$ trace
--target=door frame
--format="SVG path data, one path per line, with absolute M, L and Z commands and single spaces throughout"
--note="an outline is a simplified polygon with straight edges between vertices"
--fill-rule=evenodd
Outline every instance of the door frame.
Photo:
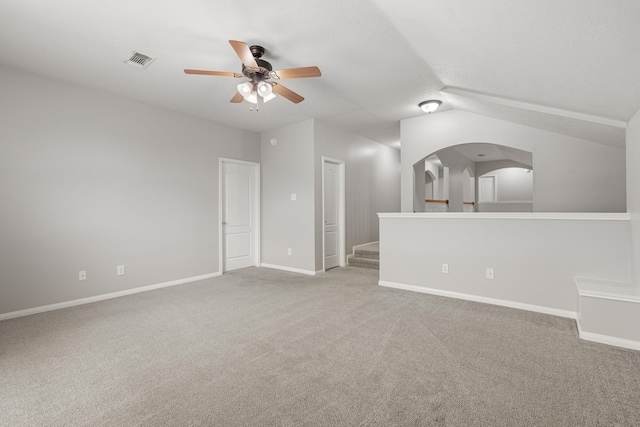
M 477 194 L 477 200 L 480 204 L 481 185 L 481 181 L 485 178 L 491 178 L 493 185 L 493 194 L 492 196 L 493 200 L 489 201 L 483 201 L 488 203 L 491 202 L 495 202 L 497 201 L 498 189 L 498 182 L 497 175 L 495 174 L 488 173 L 478 177 L 477 182 L 478 191 Z
M 339 220 L 338 231 L 338 248 L 339 266 L 342 267 L 346 266 L 346 249 L 345 216 L 345 198 L 346 194 L 345 187 L 345 161 L 322 156 L 321 166 L 322 174 L 322 217 L 321 221 L 322 227 L 322 272 L 326 272 L 325 261 L 325 171 L 324 167 L 326 163 L 337 165 L 339 170 L 338 197 L 338 216 Z
M 218 190 L 218 218 L 219 252 L 219 270 L 220 274 L 224 274 L 224 233 L 222 221 L 223 213 L 223 163 L 229 163 L 254 167 L 254 208 L 252 213 L 255 226 L 254 253 L 254 266 L 260 267 L 261 263 L 261 227 L 260 204 L 261 197 L 260 176 L 260 163 L 219 157 Z

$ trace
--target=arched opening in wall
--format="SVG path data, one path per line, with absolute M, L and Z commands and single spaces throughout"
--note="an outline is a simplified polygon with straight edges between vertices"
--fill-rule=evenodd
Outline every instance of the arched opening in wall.
M 439 158 L 434 154 L 424 159 L 424 167 L 425 187 L 424 196 L 422 201 L 425 212 L 448 212 L 448 169 L 443 166 Z
M 533 211 L 533 156 L 531 152 L 501 145 L 489 143 L 466 143 L 447 147 L 430 154 L 414 164 L 414 212 L 470 212 L 507 211 Z M 528 179 L 531 184 L 529 189 L 531 196 L 525 200 L 527 190 L 520 188 Z M 517 169 L 528 175 L 524 177 L 513 171 L 503 173 L 498 170 Z M 506 183 L 505 190 L 501 193 L 498 181 Z M 519 193 L 514 189 L 521 189 Z

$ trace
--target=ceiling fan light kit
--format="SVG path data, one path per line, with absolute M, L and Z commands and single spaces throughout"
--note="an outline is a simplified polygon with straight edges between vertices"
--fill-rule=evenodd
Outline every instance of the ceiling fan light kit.
M 429 114 L 433 112 L 440 106 L 442 102 L 438 100 L 430 100 L 419 103 L 419 106 L 423 111 Z
M 254 45 L 249 47 L 245 42 L 230 40 L 229 42 L 242 62 L 242 73 L 187 69 L 183 70 L 187 74 L 209 75 L 216 76 L 224 76 L 238 78 L 246 77 L 250 80 L 236 86 L 238 92 L 229 102 L 239 103 L 244 100 L 253 104 L 258 104 L 260 97 L 265 103 L 279 95 L 296 104 L 302 101 L 303 97 L 278 83 L 267 81 L 271 79 L 304 78 L 311 77 L 320 77 L 321 73 L 318 67 L 314 66 L 288 69 L 274 71 L 270 63 L 260 58 L 266 53 L 262 46 Z

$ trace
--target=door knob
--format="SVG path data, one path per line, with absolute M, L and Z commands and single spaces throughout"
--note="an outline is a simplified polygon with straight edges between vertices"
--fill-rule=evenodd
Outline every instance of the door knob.
M 227 222 L 224 222 L 223 220 L 222 225 L 227 225 Z

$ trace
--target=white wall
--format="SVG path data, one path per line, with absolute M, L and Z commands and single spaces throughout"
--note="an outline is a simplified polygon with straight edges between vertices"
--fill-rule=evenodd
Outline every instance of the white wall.
M 496 175 L 496 201 L 502 202 L 523 201 L 533 201 L 533 171 L 528 171 L 522 168 L 505 168 L 492 171 L 486 175 Z
M 625 214 L 583 214 L 579 216 L 572 214 L 466 214 L 390 214 L 380 218 L 380 284 L 399 284 L 541 307 L 551 313 L 558 311 L 576 313 L 577 293 L 573 278 L 579 276 L 624 281 L 630 280 L 630 222 Z M 495 279 L 489 280 L 484 277 L 486 267 L 494 267 Z M 449 274 L 442 274 L 442 263 L 449 264 Z
M 640 287 L 638 283 L 638 275 L 640 271 L 640 110 L 628 124 L 626 135 L 626 153 L 627 175 L 627 204 L 628 210 L 631 215 L 631 223 L 633 247 L 633 261 L 636 286 Z
M 2 202 L 0 213 L 0 314 L 154 284 L 218 272 L 218 157 L 255 161 L 260 161 L 259 135 L 131 101 L 94 90 L 0 67 L 0 198 Z M 126 265 L 126 275 L 116 276 L 116 265 Z M 78 270 L 87 270 L 87 281 L 78 281 Z
M 424 177 L 425 163 L 426 161 L 422 160 L 413 165 L 413 195 L 412 193 L 413 201 L 413 212 L 424 212 L 424 203 L 426 191 L 426 181 Z
M 321 270 L 323 263 L 322 236 L 322 156 L 345 161 L 346 197 L 346 253 L 350 255 L 353 246 L 379 240 L 379 224 L 377 212 L 398 212 L 400 208 L 400 151 L 315 120 L 315 177 L 316 207 L 315 211 L 316 223 L 316 270 Z M 424 184 L 424 170 L 421 178 Z
M 446 147 L 463 143 L 482 142 L 493 143 L 532 152 L 534 164 L 534 210 L 542 212 L 626 212 L 625 175 L 625 153 L 623 149 L 554 133 L 457 110 L 450 110 L 401 121 L 402 147 L 402 212 L 412 212 L 413 164 L 426 156 Z
M 463 173 L 467 168 L 475 175 L 475 163 L 455 150 L 442 150 L 437 154 L 444 167 L 448 168 L 449 173 L 446 182 L 448 185 L 448 197 L 449 202 L 448 207 L 449 212 L 463 212 L 463 201 L 465 201 L 463 197 Z
M 261 133 L 262 173 L 262 263 L 299 270 L 309 273 L 316 272 L 315 253 L 316 247 L 315 243 L 314 130 L 314 120 L 302 122 Z M 287 255 L 287 248 L 292 248 L 292 256 Z M 296 194 L 296 201 L 291 201 L 291 194 Z M 277 142 L 275 146 L 269 141 L 275 138 Z
M 394 212 L 399 210 L 400 192 L 400 174 L 399 151 L 316 120 L 308 120 L 303 122 L 281 128 L 263 132 L 261 136 L 262 162 L 262 260 L 263 264 L 301 271 L 310 274 L 322 270 L 323 262 L 322 233 L 322 156 L 345 161 L 346 197 L 346 252 L 351 253 L 352 246 L 379 240 L 377 212 Z M 297 201 L 291 201 L 291 193 L 296 193 Z M 292 256 L 287 255 L 287 248 L 292 248 Z M 269 141 L 275 138 L 277 142 L 274 147 Z

